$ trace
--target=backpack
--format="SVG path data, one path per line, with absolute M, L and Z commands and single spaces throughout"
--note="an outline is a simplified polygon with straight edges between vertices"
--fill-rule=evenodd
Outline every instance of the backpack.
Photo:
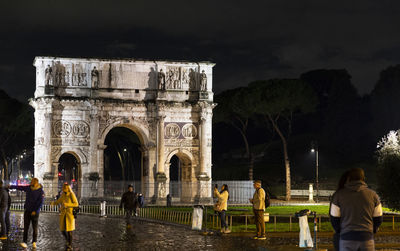
M 269 207 L 271 202 L 270 199 L 270 195 L 267 189 L 264 189 L 265 193 L 265 208 L 268 208 Z
M 144 205 L 144 199 L 142 194 L 139 194 L 137 200 L 139 204 L 139 206 L 141 209 Z
M 264 190 L 265 194 L 265 199 L 264 201 L 265 205 L 265 209 L 267 209 L 270 205 L 270 192 L 269 194 L 268 189 L 261 188 Z

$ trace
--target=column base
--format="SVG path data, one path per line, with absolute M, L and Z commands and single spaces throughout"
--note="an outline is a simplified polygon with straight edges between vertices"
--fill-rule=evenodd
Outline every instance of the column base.
M 212 178 L 208 177 L 207 173 L 200 173 L 197 178 L 198 180 L 198 186 L 197 195 L 194 199 L 194 202 L 198 204 L 203 204 L 208 205 L 213 203 L 213 201 L 211 193 L 211 179 Z
M 166 195 L 167 197 L 166 182 L 167 178 L 165 174 L 166 173 L 159 173 L 161 172 L 157 173 L 155 179 L 156 191 L 154 197 L 154 201 L 153 199 L 154 204 L 159 205 L 166 205 Z

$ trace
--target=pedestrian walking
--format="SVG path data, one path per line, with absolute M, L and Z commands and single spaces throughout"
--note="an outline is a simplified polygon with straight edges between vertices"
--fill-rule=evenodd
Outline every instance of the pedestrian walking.
M 4 184 L 3 180 L 0 180 L 0 221 L 1 227 L 0 240 L 4 240 L 7 239 L 8 232 L 7 223 L 7 212 L 9 209 L 9 193 L 8 193 Z
M 371 251 L 375 250 L 374 233 L 376 233 L 383 220 L 382 206 L 379 198 L 375 191 L 368 188 L 365 182 L 365 177 L 364 170 L 360 168 L 354 168 L 349 170 L 344 188 L 337 191 L 333 197 L 330 210 L 331 219 L 331 223 L 336 233 L 340 233 L 339 248 L 340 251 L 351 251 L 355 250 L 366 251 Z
M 25 208 L 24 215 L 24 227 L 23 242 L 19 244 L 24 248 L 27 248 L 28 231 L 31 223 L 32 223 L 33 232 L 32 243 L 32 248 L 36 249 L 37 236 L 38 232 L 38 227 L 39 213 L 43 203 L 44 197 L 44 193 L 42 187 L 37 178 L 32 178 L 31 182 L 29 186 L 10 186 L 10 189 L 15 189 L 26 192 L 26 198 L 24 208 Z
M 79 204 L 75 195 L 68 183 L 64 183 L 62 189 L 62 193 L 59 199 L 55 201 L 51 202 L 51 205 L 60 205 L 60 215 L 59 220 L 60 230 L 62 233 L 66 240 L 66 250 L 72 250 L 72 243 L 73 237 L 72 233 L 75 229 L 75 218 L 73 214 L 73 208 L 78 207 Z
M 229 194 L 228 185 L 224 184 L 221 188 L 220 192 L 218 191 L 217 184 L 214 188 L 214 194 L 218 199 L 216 204 L 215 205 L 214 210 L 217 211 L 220 218 L 221 226 L 221 233 L 226 233 L 226 234 L 231 232 L 227 225 L 226 220 L 227 202 L 229 198 Z
M 125 211 L 126 227 L 129 228 L 131 227 L 131 218 L 133 213 L 136 217 L 136 212 L 138 205 L 138 197 L 136 192 L 134 192 L 133 187 L 132 185 L 128 185 L 128 191 L 123 194 L 121 200 L 120 205 L 120 209 L 121 211 L 123 207 Z
M 257 232 L 253 239 L 264 240 L 266 239 L 265 226 L 264 216 L 265 206 L 265 192 L 263 188 L 261 186 L 261 181 L 259 180 L 255 180 L 253 184 L 255 191 L 252 199 L 249 199 L 250 203 L 252 203 L 253 207 L 254 219 L 255 217 L 256 230 Z

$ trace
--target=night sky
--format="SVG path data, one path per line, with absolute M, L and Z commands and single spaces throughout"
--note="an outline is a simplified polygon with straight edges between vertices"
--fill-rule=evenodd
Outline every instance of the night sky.
M 35 70 L 32 63 L 35 56 L 40 55 L 79 57 L 161 59 L 215 62 L 214 73 L 214 92 L 245 85 L 254 80 L 276 78 L 294 78 L 307 71 L 315 69 L 347 69 L 353 77 L 352 81 L 361 95 L 369 93 L 378 79 L 381 70 L 400 61 L 400 1 L 374 0 L 347 1 L 299 0 L 287 1 L 283 0 L 271 1 L 224 1 L 220 0 L 204 1 L 138 1 L 130 0 L 64 1 L 60 0 L 34 1 L 20 1 L 2 0 L 0 4 L 0 89 L 4 89 L 12 96 L 24 101 L 33 96 L 35 85 Z

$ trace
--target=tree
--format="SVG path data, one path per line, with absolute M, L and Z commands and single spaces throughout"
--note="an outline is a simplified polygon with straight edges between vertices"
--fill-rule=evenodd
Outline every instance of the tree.
M 382 138 L 378 145 L 377 156 L 378 154 L 378 191 L 383 199 L 388 205 L 390 207 L 397 210 L 400 210 L 400 193 L 398 192 L 400 189 L 400 142 L 399 131 L 390 131 L 386 136 Z
M 239 132 L 242 138 L 244 144 L 245 150 L 245 155 L 248 160 L 249 176 L 249 180 L 253 180 L 254 157 L 251 151 L 247 134 L 248 124 L 249 126 L 249 120 L 253 114 L 255 110 L 249 95 L 249 90 L 246 86 L 234 89 L 228 90 L 216 96 L 215 100 L 218 105 L 214 110 L 214 117 L 213 122 L 216 123 L 221 123 L 221 122 L 229 124 Z
M 375 140 L 380 138 L 384 134 L 390 130 L 396 129 L 400 123 L 400 115 L 398 112 L 398 108 L 400 105 L 400 64 L 395 66 L 391 66 L 381 72 L 380 77 L 377 83 L 371 93 L 371 108 L 373 119 L 373 124 L 372 128 Z
M 355 158 L 364 159 L 372 153 L 375 149 L 374 148 L 360 149 L 360 146 L 364 148 L 373 146 L 377 140 L 367 141 L 371 138 L 369 134 L 368 127 L 370 119 L 368 107 L 359 96 L 356 89 L 352 83 L 350 74 L 345 69 L 320 69 L 307 72 L 301 75 L 301 79 L 311 85 L 318 97 L 318 103 L 317 110 L 315 114 L 317 118 L 316 122 L 318 131 L 317 130 L 320 145 L 325 149 L 332 153 L 339 153 L 341 156 L 331 156 L 337 159 L 342 159 Z
M 0 157 L 2 169 L 2 179 L 8 179 L 11 173 L 8 167 L 9 161 L 16 155 L 22 152 L 24 149 L 31 148 L 33 144 L 33 124 L 32 120 L 33 116 L 32 108 L 27 104 L 22 103 L 8 96 L 4 91 L 0 90 Z
M 286 200 L 291 200 L 291 195 L 290 193 L 291 185 L 290 164 L 288 150 L 288 138 L 291 132 L 293 118 L 299 113 L 305 113 L 313 111 L 317 103 L 317 100 L 314 92 L 308 84 L 298 79 L 273 79 L 275 80 L 259 81 L 249 84 L 249 102 L 253 102 L 249 105 L 255 108 L 255 113 L 263 117 L 266 123 L 270 123 L 273 129 L 280 137 L 282 144 L 285 170 L 286 184 Z

